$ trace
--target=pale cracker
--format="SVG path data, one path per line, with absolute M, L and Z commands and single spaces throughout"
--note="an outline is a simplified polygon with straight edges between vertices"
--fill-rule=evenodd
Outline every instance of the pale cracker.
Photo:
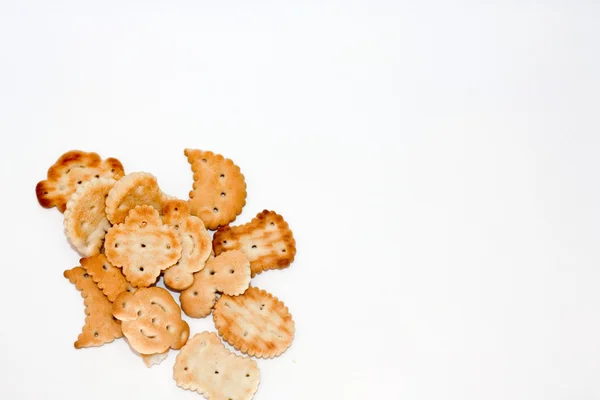
M 187 157 L 192 167 L 194 182 L 189 201 L 191 213 L 202 219 L 207 229 L 214 230 L 233 221 L 241 212 L 246 202 L 246 185 L 244 177 L 239 168 L 230 159 L 226 159 L 221 155 L 208 151 L 185 149 L 184 153 Z
M 164 282 L 169 287 L 176 290 L 183 290 L 191 286 L 194 280 L 193 274 L 203 269 L 206 261 L 212 252 L 212 242 L 209 233 L 207 232 L 201 219 L 197 217 L 190 215 L 188 203 L 182 200 L 173 199 L 166 202 L 163 208 L 163 221 L 167 224 L 174 227 L 178 231 L 181 238 L 182 246 L 182 250 L 181 257 L 177 263 L 164 272 Z
M 246 256 L 241 251 L 229 251 L 209 260 L 203 270 L 194 274 L 194 283 L 187 289 L 181 292 L 180 301 L 182 308 L 186 315 L 196 318 L 200 318 L 209 315 L 215 304 L 217 292 L 228 294 L 234 296 L 241 294 L 249 287 L 250 281 L 250 264 Z
M 116 181 L 109 178 L 95 178 L 82 184 L 71 197 L 68 202 L 64 214 L 64 226 L 67 237 L 72 245 L 82 256 L 87 257 L 99 253 L 104 241 L 105 234 L 111 225 L 106 216 L 105 209 L 105 201 L 109 191 Z
M 179 260 L 182 251 L 181 238 L 174 228 L 163 224 L 158 211 L 151 206 L 144 205 L 133 208 L 122 224 L 115 225 L 109 229 L 105 239 L 105 253 L 108 260 L 115 266 L 121 268 L 127 280 L 135 287 L 147 287 L 155 283 L 161 272 L 173 265 Z
M 214 332 L 203 332 L 194 335 L 182 349 L 176 358 L 173 376 L 178 386 L 184 389 L 197 391 L 209 400 L 251 400 L 258 389 L 260 381 L 260 373 L 256 361 L 246 357 L 239 356 L 229 351 Z
M 130 346 L 139 353 L 148 355 L 158 353 L 163 353 L 169 349 L 180 349 L 187 341 L 189 334 L 189 325 L 181 319 L 181 311 L 178 305 L 167 290 L 159 287 L 139 288 L 135 293 L 123 292 L 118 296 L 113 305 L 113 315 L 122 322 L 122 330 Z
M 222 295 L 216 303 L 213 314 L 215 325 L 222 338 L 238 350 L 249 355 L 264 358 L 270 358 L 280 355 L 290 346 L 294 337 L 295 325 L 291 315 L 285 305 L 270 293 L 251 286 L 244 294 L 237 296 Z
M 113 319 L 112 310 L 112 304 L 96 285 L 88 273 L 80 266 L 64 272 L 64 276 L 80 291 L 84 301 L 86 318 L 82 331 L 74 345 L 77 348 L 100 346 L 106 343 L 112 342 L 115 338 L 119 338 L 123 336 L 122 330 L 119 322 Z
M 143 172 L 135 172 L 125 176 L 116 182 L 106 198 L 106 213 L 109 221 L 113 224 L 118 224 L 123 222 L 131 209 L 139 205 L 149 205 L 160 211 L 164 203 L 169 198 L 159 188 L 156 178 L 151 174 Z
M 57 207 L 60 212 L 64 212 L 69 199 L 79 186 L 90 179 L 104 177 L 104 178 L 119 179 L 124 175 L 123 167 L 120 161 L 114 158 L 110 158 L 102 160 L 97 153 L 74 150 L 64 153 L 49 169 L 47 173 L 47 179 L 39 182 L 36 186 L 36 194 L 38 201 L 41 206 L 46 208 Z
M 266 270 L 273 269 L 282 269 L 287 267 L 293 262 L 296 252 L 296 243 L 289 226 L 282 216 L 272 211 L 264 210 L 248 223 L 238 226 L 225 226 L 216 231 L 213 238 L 213 247 L 216 255 L 228 250 L 241 250 L 246 254 L 251 263 L 252 277 Z

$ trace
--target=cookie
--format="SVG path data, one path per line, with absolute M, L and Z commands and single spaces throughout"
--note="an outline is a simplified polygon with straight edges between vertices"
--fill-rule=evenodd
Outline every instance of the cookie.
M 233 221 L 241 212 L 246 202 L 246 183 L 239 167 L 229 159 L 225 159 L 222 155 L 215 154 L 209 151 L 186 149 L 184 153 L 192 167 L 194 182 L 189 201 L 191 213 L 203 220 L 207 229 L 214 230 Z
M 212 250 L 212 242 L 209 233 L 207 232 L 201 219 L 197 217 L 190 215 L 188 203 L 182 200 L 168 200 L 163 207 L 163 219 L 164 223 L 174 227 L 178 231 L 181 238 L 182 248 L 181 257 L 177 263 L 164 272 L 164 280 L 166 285 L 171 288 L 177 290 L 183 290 L 191 286 L 194 280 L 193 274 L 203 269 L 206 261 L 210 255 Z
M 173 265 L 179 260 L 182 251 L 181 238 L 174 228 L 163 224 L 157 208 L 147 205 L 141 205 L 132 209 L 127 216 L 124 223 L 112 226 L 105 237 L 105 254 L 110 263 L 117 267 L 122 268 L 123 274 L 133 287 L 147 287 L 155 283 L 161 272 Z
M 217 335 L 213 332 L 204 332 L 194 335 L 182 349 L 176 358 L 173 376 L 178 386 L 184 389 L 196 391 L 210 400 L 251 400 L 257 390 L 260 382 L 260 373 L 256 361 L 246 357 L 239 356 L 227 350 Z
M 109 178 L 93 178 L 92 180 L 86 181 L 81 185 L 71 197 L 67 203 L 66 209 L 64 213 L 64 226 L 66 235 L 69 241 L 73 246 L 82 256 L 87 257 L 99 253 L 104 241 L 105 234 L 111 225 L 106 216 L 105 211 L 105 201 L 109 191 L 113 186 L 116 181 Z
M 74 345 L 76 349 L 87 347 L 101 346 L 123 336 L 122 330 L 119 322 L 113 319 L 112 310 L 112 304 L 96 285 L 89 274 L 80 266 L 64 272 L 64 276 L 80 291 L 84 301 L 86 318 L 82 331 Z
M 204 269 L 194 275 L 194 283 L 187 289 L 181 292 L 180 301 L 182 308 L 186 315 L 195 318 L 200 318 L 209 315 L 214 306 L 218 292 L 235 296 L 241 294 L 249 287 L 250 281 L 250 264 L 246 256 L 241 251 L 229 251 L 208 260 Z
M 221 295 L 214 308 L 213 317 L 216 328 L 223 339 L 238 350 L 249 355 L 264 358 L 270 358 L 280 355 L 291 345 L 294 336 L 295 326 L 292 317 L 285 305 L 270 293 L 255 287 L 250 287 L 244 294 L 237 296 Z
M 49 169 L 47 173 L 47 179 L 39 182 L 36 186 L 36 194 L 39 204 L 43 207 L 48 208 L 57 207 L 60 212 L 66 211 L 67 202 L 80 185 L 93 178 L 103 178 L 120 179 L 124 174 L 123 166 L 120 161 L 114 158 L 110 158 L 102 160 L 97 153 L 90 153 L 77 150 L 72 150 L 62 155 Z
M 160 287 L 140 288 L 134 293 L 124 292 L 120 294 L 114 302 L 112 311 L 114 316 L 122 322 L 122 330 L 130 345 L 138 353 L 148 355 L 166 352 L 169 348 L 180 349 L 187 341 L 189 334 L 189 325 L 181 319 L 181 310 L 168 291 Z
M 106 258 L 105 254 L 97 254 L 97 255 L 81 259 L 80 261 L 81 265 L 91 277 L 98 287 L 108 299 L 109 301 L 113 302 L 119 294 L 125 291 L 132 292 L 136 290 L 129 284 L 119 268 L 114 267 Z
M 248 223 L 243 225 L 231 227 L 227 226 L 220 228 L 213 236 L 213 247 L 216 255 L 229 250 L 241 250 L 246 254 L 251 263 L 252 277 L 268 269 L 282 269 L 287 267 L 293 262 L 296 252 L 296 246 L 292 231 L 282 216 L 272 211 L 264 210 Z
M 113 224 L 118 224 L 123 222 L 131 209 L 139 205 L 149 205 L 161 211 L 164 203 L 168 198 L 159 188 L 156 178 L 151 174 L 143 172 L 135 172 L 125 176 L 116 182 L 106 198 L 106 212 L 108 220 Z

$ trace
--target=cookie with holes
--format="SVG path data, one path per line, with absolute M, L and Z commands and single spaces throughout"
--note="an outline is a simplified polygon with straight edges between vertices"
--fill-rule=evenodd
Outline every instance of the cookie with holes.
M 216 303 L 213 313 L 213 317 L 216 328 L 223 339 L 238 350 L 249 355 L 264 358 L 271 358 L 280 355 L 290 346 L 294 337 L 295 325 L 291 315 L 284 303 L 271 294 L 255 287 L 250 287 L 246 292 L 238 296 L 222 295 Z
M 191 213 L 203 220 L 207 229 L 214 230 L 233 221 L 241 212 L 246 202 L 246 185 L 244 177 L 239 168 L 232 160 L 225 158 L 221 155 L 208 151 L 185 149 L 184 153 L 192 167 L 194 182 L 189 201 Z
M 105 203 L 106 197 L 116 181 L 109 178 L 95 178 L 91 180 L 84 182 L 71 197 L 68 202 L 64 214 L 64 226 L 66 235 L 69 241 L 73 246 L 82 256 L 87 257 L 99 253 L 104 241 L 105 234 L 111 225 L 106 216 L 105 209 Z
M 94 178 L 101 178 L 120 179 L 124 174 L 124 170 L 120 161 L 114 158 L 110 158 L 103 160 L 97 153 L 74 150 L 65 153 L 50 167 L 47 173 L 47 179 L 39 182 L 36 186 L 36 195 L 39 203 L 42 207 L 47 208 L 57 207 L 60 212 L 64 212 L 67 206 L 67 202 L 80 185 Z
M 121 269 L 115 267 L 109 262 L 104 254 L 96 254 L 98 255 L 80 259 L 80 263 L 81 265 L 91 277 L 98 287 L 109 300 L 109 301 L 113 302 L 118 295 L 126 290 L 132 292 L 136 290 L 127 282 L 125 277 L 122 273 Z
M 234 296 L 241 294 L 248 288 L 251 280 L 250 273 L 250 263 L 246 256 L 241 251 L 229 251 L 208 260 L 203 270 L 194 274 L 194 280 L 193 285 L 181 292 L 180 301 L 182 308 L 186 315 L 195 318 L 200 318 L 209 315 L 214 306 L 218 292 Z
M 166 285 L 175 290 L 183 290 L 191 286 L 194 280 L 193 274 L 203 269 L 207 260 L 211 253 L 212 249 L 212 242 L 209 233 L 207 232 L 201 219 L 197 217 L 190 215 L 188 202 L 181 200 L 174 199 L 166 202 L 163 208 L 163 222 L 175 228 L 181 237 L 182 249 L 181 257 L 178 262 L 164 272 L 164 280 Z
M 252 277 L 268 269 L 282 269 L 287 267 L 293 262 L 296 252 L 296 244 L 291 229 L 282 216 L 273 211 L 264 210 L 248 223 L 238 226 L 225 226 L 216 231 L 213 238 L 213 247 L 216 255 L 229 250 L 241 250 L 246 254 L 251 263 Z
M 112 311 L 115 318 L 121 321 L 122 330 L 130 345 L 135 351 L 143 355 L 149 355 L 159 353 L 165 353 L 169 348 L 180 349 L 187 341 L 189 334 L 189 325 L 181 319 L 181 310 L 168 291 L 160 287 L 140 288 L 134 293 L 124 292 L 119 295 L 114 302 Z
M 109 262 L 116 267 L 121 268 L 125 277 L 135 287 L 147 287 L 155 283 L 161 272 L 175 264 L 181 256 L 182 247 L 180 235 L 172 226 L 164 225 L 157 209 L 148 205 L 141 205 L 132 209 L 126 217 L 125 222 L 111 227 L 106 235 L 105 242 L 105 253 Z
M 86 318 L 82 331 L 77 340 L 74 344 L 75 348 L 94 347 L 109 343 L 123 336 L 122 330 L 119 322 L 113 319 L 112 310 L 112 304 L 96 285 L 89 274 L 80 266 L 64 272 L 64 276 L 80 291 L 84 301 Z
M 257 390 L 260 382 L 260 373 L 256 361 L 246 357 L 239 356 L 229 351 L 214 332 L 205 332 L 194 335 L 181 350 L 175 361 L 173 376 L 178 386 L 184 389 L 196 391 L 211 400 L 251 400 Z
M 158 210 L 162 210 L 163 204 L 168 200 L 168 196 L 163 193 L 158 185 L 157 180 L 152 174 L 144 172 L 135 172 L 125 176 L 116 183 L 110 191 L 106 200 L 106 212 L 108 220 L 113 224 L 118 224 L 123 222 L 131 209 L 139 205 L 150 205 Z

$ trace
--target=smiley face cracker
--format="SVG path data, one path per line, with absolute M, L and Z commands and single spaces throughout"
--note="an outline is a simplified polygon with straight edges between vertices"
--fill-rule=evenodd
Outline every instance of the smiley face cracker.
M 131 287 L 122 273 L 121 269 L 114 267 L 106 258 L 105 254 L 98 254 L 92 257 L 82 258 L 80 261 L 81 265 L 91 277 L 98 287 L 108 299 L 112 303 L 119 294 L 125 291 L 132 291 L 136 290 Z
M 183 290 L 191 286 L 194 280 L 193 274 L 203 269 L 206 261 L 210 255 L 212 250 L 212 242 L 209 233 L 207 232 L 201 219 L 197 217 L 190 215 L 188 203 L 182 200 L 173 199 L 166 202 L 163 208 L 163 221 L 167 224 L 174 227 L 178 231 L 181 238 L 182 246 L 182 250 L 181 257 L 177 263 L 165 271 L 164 276 L 164 280 L 167 286 L 176 290 Z
M 184 153 L 192 167 L 194 183 L 190 196 L 189 202 L 192 215 L 198 216 L 204 223 L 207 229 L 213 230 L 234 220 L 241 212 L 246 202 L 246 185 L 244 177 L 239 168 L 230 159 L 226 159 L 222 156 L 208 151 L 185 149 Z
M 296 244 L 291 230 L 282 216 L 272 211 L 264 210 L 248 223 L 243 225 L 231 227 L 226 225 L 215 232 L 213 239 L 214 252 L 218 255 L 227 250 L 241 250 L 246 254 L 251 263 L 252 277 L 268 269 L 282 269 L 287 267 L 293 262 L 296 252 Z
M 105 200 L 108 193 L 116 181 L 108 178 L 95 178 L 91 180 L 84 182 L 71 197 L 68 202 L 64 214 L 64 225 L 66 234 L 68 239 L 73 246 L 82 256 L 87 257 L 99 253 L 104 241 L 106 231 L 112 226 L 105 215 Z
M 174 228 L 163 224 L 158 211 L 153 207 L 148 205 L 138 206 L 131 210 L 123 223 L 111 227 L 106 235 L 105 242 L 105 254 L 110 263 L 122 270 L 125 277 L 134 287 L 147 287 L 155 283 L 162 270 L 166 269 L 175 264 L 180 259 L 182 248 L 180 236 Z
M 64 272 L 64 276 L 80 291 L 84 301 L 86 317 L 82 331 L 74 345 L 77 349 L 87 347 L 101 346 L 105 343 L 109 343 L 123 336 L 120 324 L 112 318 L 112 304 L 103 294 L 93 281 L 90 275 L 80 266 Z
M 203 270 L 194 275 L 194 283 L 187 289 L 181 292 L 180 301 L 182 308 L 186 315 L 195 318 L 200 318 L 209 315 L 215 304 L 217 292 L 228 294 L 234 296 L 241 294 L 249 287 L 250 281 L 250 264 L 246 256 L 241 251 L 229 251 L 208 260 Z
M 270 358 L 280 355 L 291 345 L 295 330 L 295 325 L 291 315 L 285 305 L 270 293 L 251 286 L 244 294 L 237 296 L 222 295 L 216 303 L 213 314 L 215 325 L 222 338 L 238 350 L 249 355 L 264 358 Z
M 159 353 L 165 353 L 169 348 L 180 349 L 187 341 L 189 334 L 189 325 L 181 319 L 181 310 L 168 291 L 160 287 L 140 288 L 134 293 L 124 292 L 120 294 L 114 302 L 112 312 L 114 316 L 122 322 L 122 330 L 131 347 L 140 354 L 149 355 Z
M 47 179 L 39 182 L 36 186 L 36 195 L 39 203 L 42 207 L 47 208 L 57 207 L 60 212 L 65 212 L 67 203 L 71 196 L 76 191 L 79 186 L 93 178 L 101 178 L 120 179 L 124 174 L 123 166 L 120 161 L 114 158 L 110 158 L 102 160 L 97 153 L 90 153 L 77 150 L 72 150 L 62 155 L 49 169 L 47 173 Z
M 246 357 L 239 356 L 227 350 L 217 335 L 213 332 L 203 332 L 194 335 L 181 350 L 175 361 L 173 376 L 178 386 L 184 389 L 196 391 L 210 400 L 251 400 L 257 390 L 260 382 L 260 373 L 256 361 Z
M 118 224 L 123 222 L 131 209 L 139 205 L 149 205 L 160 211 L 164 203 L 168 198 L 159 188 L 156 178 L 151 174 L 143 172 L 134 172 L 118 180 L 110 191 L 106 200 L 106 212 L 108 220 L 113 224 Z

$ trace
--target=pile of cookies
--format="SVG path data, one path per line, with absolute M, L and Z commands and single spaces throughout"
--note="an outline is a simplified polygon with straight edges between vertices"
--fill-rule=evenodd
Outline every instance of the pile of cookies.
M 230 352 L 221 341 L 221 337 L 238 351 L 254 357 L 270 358 L 280 355 L 291 345 L 295 330 L 294 321 L 286 306 L 269 292 L 250 285 L 251 278 L 265 270 L 286 268 L 294 261 L 296 249 L 292 232 L 281 215 L 266 209 L 245 225 L 229 226 L 241 212 L 246 202 L 246 183 L 240 168 L 230 160 L 208 151 L 186 149 L 184 153 L 192 167 L 194 184 L 187 200 L 180 200 L 162 192 L 155 177 L 147 172 L 134 172 L 126 175 L 121 162 L 113 158 L 102 159 L 98 154 L 72 150 L 64 154 L 49 168 L 46 179 L 36 185 L 36 195 L 41 206 L 48 208 L 55 207 L 64 214 L 64 230 L 71 245 L 81 256 L 78 266 L 64 272 L 64 276 L 81 292 L 85 307 L 85 324 L 75 343 L 76 348 L 99 346 L 123 337 L 149 368 L 165 359 L 170 349 L 178 350 L 173 375 L 178 386 L 199 392 L 211 400 L 243 400 L 252 398 L 261 380 L 255 360 Z M 201 332 L 190 338 L 190 326 L 182 318 L 181 310 L 191 318 L 203 318 L 212 315 L 218 333 Z M 167 290 L 155 285 L 162 275 Z M 173 294 L 179 294 L 179 303 L 175 301 Z M 208 230 L 216 230 L 212 238 Z

